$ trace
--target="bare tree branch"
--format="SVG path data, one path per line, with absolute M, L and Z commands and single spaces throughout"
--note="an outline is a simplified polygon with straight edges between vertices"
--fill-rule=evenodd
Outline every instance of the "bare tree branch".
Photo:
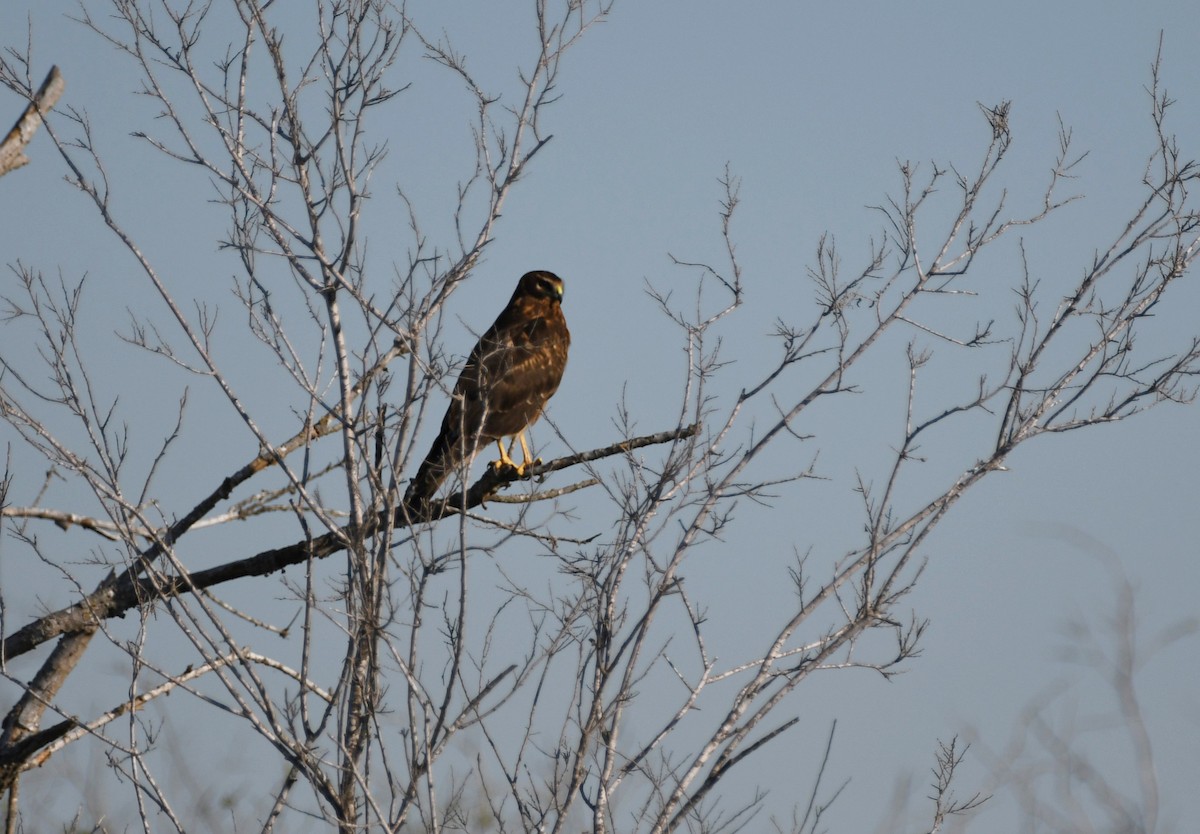
M 49 113 L 57 102 L 65 88 L 65 82 L 57 66 L 52 66 L 41 86 L 33 96 L 27 108 L 0 144 L 0 177 L 30 162 L 24 152 L 42 121 L 44 114 Z

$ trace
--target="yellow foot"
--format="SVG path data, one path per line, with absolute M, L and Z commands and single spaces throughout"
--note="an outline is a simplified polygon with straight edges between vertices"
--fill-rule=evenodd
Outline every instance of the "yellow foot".
M 497 441 L 497 446 L 501 459 L 491 462 L 490 467 L 496 472 L 510 468 L 515 472 L 516 477 L 525 478 L 530 467 L 536 467 L 542 463 L 541 457 L 531 460 L 528 445 L 522 432 L 514 440 L 511 446 L 506 449 L 502 439 Z M 521 445 L 523 456 L 522 464 L 518 465 L 512 460 L 511 451 L 518 441 Z
M 489 465 L 492 470 L 498 473 L 505 470 L 511 470 L 517 478 L 526 478 L 528 470 L 542 464 L 542 458 L 537 458 L 532 461 L 526 461 L 519 465 L 510 459 L 492 461 Z
M 523 474 L 524 466 L 519 466 L 510 460 L 494 460 L 488 466 L 494 471 L 499 472 L 505 470 L 512 470 L 519 476 Z
M 490 468 L 497 472 L 503 469 L 510 468 L 520 471 L 520 467 L 518 467 L 512 459 L 502 440 L 497 440 L 497 446 L 500 456 L 499 460 L 494 461 L 490 464 Z

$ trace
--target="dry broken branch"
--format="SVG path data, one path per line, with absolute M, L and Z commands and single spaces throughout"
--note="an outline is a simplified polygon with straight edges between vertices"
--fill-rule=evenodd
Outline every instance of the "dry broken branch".
M 23 152 L 33 137 L 45 114 L 48 114 L 60 97 L 65 87 L 65 82 L 57 66 L 52 66 L 44 81 L 23 113 L 0 145 L 0 177 L 30 162 Z

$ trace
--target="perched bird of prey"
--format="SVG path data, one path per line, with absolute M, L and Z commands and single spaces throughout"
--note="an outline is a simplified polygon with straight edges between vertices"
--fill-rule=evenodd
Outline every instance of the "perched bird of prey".
M 406 491 L 405 504 L 413 514 L 420 514 L 444 480 L 488 442 L 497 442 L 501 457 L 493 466 L 512 466 L 521 475 L 531 463 L 524 432 L 540 416 L 548 400 L 559 387 L 567 360 L 570 336 L 561 307 L 563 281 L 552 272 L 537 270 L 523 274 L 507 306 L 474 347 L 457 381 L 438 436 Z M 524 461 L 517 467 L 503 443 L 506 437 L 514 437 L 521 445 Z

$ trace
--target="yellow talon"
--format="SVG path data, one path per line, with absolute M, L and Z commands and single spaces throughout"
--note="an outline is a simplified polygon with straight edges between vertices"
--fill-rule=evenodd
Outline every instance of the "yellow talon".
M 523 430 L 514 439 L 507 450 L 502 439 L 496 440 L 500 456 L 499 460 L 492 462 L 491 467 L 497 471 L 505 467 L 512 468 L 518 477 L 524 477 L 527 469 L 531 466 L 539 465 L 542 461 L 538 458 L 531 460 L 529 448 Z M 523 455 L 523 460 L 520 465 L 516 464 L 511 457 L 511 451 L 519 441 Z
M 523 462 L 519 469 L 520 474 L 524 477 L 525 470 L 532 466 L 540 465 L 542 462 L 541 458 L 531 458 L 529 448 L 523 431 L 518 435 L 518 439 L 521 445 L 523 454 Z

